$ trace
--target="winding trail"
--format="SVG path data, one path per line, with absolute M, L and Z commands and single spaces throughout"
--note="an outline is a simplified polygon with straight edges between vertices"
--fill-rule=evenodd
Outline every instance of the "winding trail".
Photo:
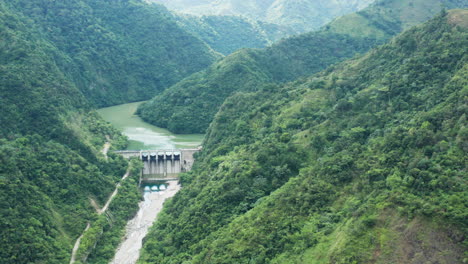
M 165 200 L 172 197 L 180 190 L 181 186 L 175 181 L 170 181 L 168 187 L 165 191 L 157 192 L 145 193 L 144 197 L 144 201 L 140 202 L 139 206 L 139 210 L 136 216 L 132 220 L 127 223 L 125 239 L 120 245 L 117 251 L 111 264 L 132 264 L 136 263 L 140 255 L 140 249 L 142 248 L 143 240 L 149 229 L 155 221 L 159 213 L 163 208 Z
M 119 183 L 117 184 L 115 189 L 111 196 L 108 199 L 106 203 L 102 209 L 99 209 L 96 203 L 93 199 L 89 198 L 91 203 L 96 210 L 99 215 L 100 215 L 106 212 L 109 206 L 113 199 L 117 194 L 120 187 L 122 183 L 130 174 L 130 170 L 131 168 L 129 167 L 124 175 L 121 179 Z M 75 263 L 76 259 L 76 254 L 79 248 L 81 241 L 82 238 L 85 233 L 90 227 L 91 226 L 89 222 L 88 221 L 87 226 L 83 232 L 80 236 L 76 241 L 73 248 L 71 256 L 70 263 L 71 264 Z
M 89 222 L 88 222 L 86 227 L 82 234 L 80 236 L 76 241 L 73 248 L 71 257 L 70 264 L 73 264 L 76 260 L 76 254 L 79 248 L 81 241 L 82 238 L 86 231 L 87 232 L 91 226 Z
M 96 213 L 100 214 L 100 211 L 101 209 L 97 203 L 93 198 L 89 197 L 90 205 L 91 203 L 92 207 L 96 210 Z
M 98 213 L 99 215 L 107 211 L 108 208 L 114 197 L 118 194 L 118 190 L 120 187 L 122 183 L 130 174 L 130 167 L 125 174 L 121 179 L 119 183 L 117 184 L 115 189 L 111 196 L 109 198 L 104 206 Z
M 104 156 L 107 161 L 108 159 L 108 158 L 107 154 L 111 146 L 110 139 L 111 138 L 107 135 L 104 137 L 106 137 L 106 141 L 101 151 L 101 152 Z

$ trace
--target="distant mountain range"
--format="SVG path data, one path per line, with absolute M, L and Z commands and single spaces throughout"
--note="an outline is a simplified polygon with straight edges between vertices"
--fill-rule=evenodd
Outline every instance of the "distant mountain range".
M 268 15 L 281 23 L 281 9 L 299 10 L 296 19 L 315 17 L 308 7 L 326 5 L 301 1 L 217 2 L 240 12 L 251 11 L 251 18 L 212 16 L 174 15 L 161 5 L 149 5 L 140 0 L 84 0 L 62 1 L 40 0 L 0 0 L 0 220 L 0 264 L 36 263 L 59 264 L 68 263 L 74 243 L 89 224 L 76 255 L 76 264 L 110 263 L 128 221 L 135 215 L 141 196 L 137 187 L 141 170 L 138 162 L 129 163 L 112 151 L 126 147 L 127 139 L 94 112 L 95 107 L 145 100 L 158 95 L 138 110 L 144 119 L 179 132 L 206 132 L 205 140 L 192 171 L 181 175 L 182 191 L 164 205 L 164 210 L 146 239 L 140 263 L 224 263 L 272 263 L 464 263 L 467 250 L 466 170 L 468 145 L 468 65 L 466 51 L 468 39 L 468 10 L 441 11 L 443 4 L 447 9 L 468 7 L 467 0 L 378 0 L 363 10 L 337 19 L 316 31 L 285 39 L 265 49 L 243 49 L 223 58 L 218 52 L 229 53 L 243 45 L 266 45 L 266 40 L 255 36 L 270 38 L 289 26 L 273 25 L 266 19 Z M 104 215 L 92 206 L 105 204 L 118 182 L 120 190 Z M 347 1 L 348 8 L 360 8 L 365 2 Z M 107 156 L 100 151 L 110 142 L 112 146 Z M 432 20 L 421 26 L 411 27 L 434 16 Z M 129 170 L 129 176 L 124 182 L 119 179 Z M 213 1 L 201 2 L 208 7 Z
M 467 114 L 468 91 L 467 87 L 468 65 L 466 50 L 468 43 L 468 10 L 451 10 L 440 14 L 425 24 L 408 29 L 387 43 L 353 59 L 335 65 L 320 73 L 283 85 L 267 85 L 251 91 L 239 91 L 227 98 L 208 128 L 202 151 L 193 170 L 181 177 L 182 190 L 167 203 L 145 240 L 139 264 L 161 263 L 222 264 L 254 263 L 259 264 L 310 264 L 353 263 L 368 264 L 465 263 L 467 248 L 466 234 L 468 229 L 466 199 L 468 190 L 466 181 L 468 141 Z M 388 7 L 404 4 L 427 5 L 429 1 L 381 1 Z M 256 66 L 249 61 L 232 68 L 243 72 L 254 71 Z M 212 96 L 215 92 L 199 91 Z M 235 80 L 236 76 L 230 76 L 227 81 Z M 421 9 L 415 16 L 425 13 Z M 220 70 L 227 66 L 218 64 Z M 245 56 L 237 61 L 249 59 Z
M 299 32 L 309 31 L 318 28 L 335 18 L 345 14 L 354 12 L 364 8 L 371 4 L 375 0 L 246 0 L 207 0 L 203 1 L 183 0 L 146 0 L 152 2 L 164 4 L 170 9 L 183 13 L 198 15 L 223 15 L 244 16 L 251 19 L 290 27 Z
M 465 2 L 457 0 L 427 0 L 423 2 L 419 2 L 408 0 L 379 0 L 363 10 L 339 18 L 326 25 L 321 30 L 288 38 L 262 50 L 242 50 L 234 53 L 215 63 L 205 70 L 194 74 L 179 82 L 158 95 L 152 100 L 142 105 L 139 110 L 140 116 L 146 121 L 178 133 L 204 133 L 226 98 L 236 92 L 243 91 L 253 91 L 268 83 L 281 83 L 295 80 L 320 71 L 333 64 L 359 53 L 365 52 L 373 46 L 381 44 L 402 31 L 412 26 L 427 20 L 440 12 L 443 6 L 450 8 L 463 8 L 468 6 Z M 171 109 L 173 111 L 159 111 L 160 108 Z
M 236 16 L 218 16 L 214 15 L 206 16 L 198 16 L 186 14 L 175 14 L 174 17 L 180 27 L 191 33 L 208 44 L 214 50 L 225 55 L 228 55 L 242 48 L 263 48 L 272 44 L 285 37 L 295 34 L 296 31 L 286 26 L 256 21 L 244 17 Z

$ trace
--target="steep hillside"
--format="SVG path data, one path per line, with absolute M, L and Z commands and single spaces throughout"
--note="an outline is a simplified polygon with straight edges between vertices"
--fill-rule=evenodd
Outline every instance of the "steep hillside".
M 342 33 L 354 36 L 361 36 L 363 35 L 375 37 L 385 37 L 391 36 L 431 18 L 443 8 L 447 9 L 462 8 L 468 7 L 468 3 L 462 0 L 436 1 L 412 0 L 414 1 L 377 1 L 369 8 L 341 18 L 327 25 L 327 29 L 337 33 Z
M 263 48 L 277 41 L 284 37 L 292 35 L 295 32 L 285 27 L 274 24 L 270 24 L 262 22 L 257 22 L 238 16 L 205 16 L 201 17 L 190 15 L 176 14 L 175 18 L 180 26 L 187 31 L 192 33 L 196 36 L 204 41 L 213 49 L 225 55 L 228 55 L 242 48 Z
M 27 263 L 68 263 L 74 241 L 82 232 L 88 222 L 92 222 L 98 217 L 89 200 L 93 199 L 98 204 L 104 204 L 109 194 L 113 191 L 115 184 L 126 171 L 127 163 L 121 158 L 109 153 L 109 159 L 105 160 L 100 151 L 108 136 L 115 148 L 123 147 L 126 141 L 117 131 L 98 117 L 92 110 L 80 91 L 61 69 L 61 64 L 68 59 L 36 26 L 34 22 L 8 6 L 6 2 L 0 2 L 0 9 L 0 114 L 0 219 L 0 239 L 2 246 L 0 250 L 0 263 L 10 264 Z M 120 207 L 115 221 L 121 221 L 133 213 L 132 207 L 125 209 Z M 138 197 L 132 197 L 128 202 L 134 206 L 138 203 Z M 113 227 L 106 226 L 108 231 L 114 232 Z M 136 194 L 136 184 L 132 190 Z
M 184 13 L 199 15 L 219 15 L 244 16 L 251 19 L 289 27 L 299 32 L 304 32 L 316 29 L 329 22 L 334 18 L 357 11 L 364 8 L 375 0 L 331 0 L 299 0 L 241 0 L 226 0 L 216 1 L 212 0 L 204 1 L 178 0 L 150 0 L 148 1 L 165 4 L 168 8 Z
M 0 137 L 8 139 L 34 132 L 44 137 L 70 143 L 72 131 L 68 131 L 64 123 L 70 111 L 80 108 L 90 110 L 89 106 L 81 93 L 63 74 L 55 62 L 65 60 L 63 54 L 38 32 L 33 30 L 34 26 L 25 18 L 17 14 L 2 3 L 1 8 L 0 26 L 2 41 L 0 48 L 0 59 L 2 80 L 0 84 L 1 98 L 0 108 L 1 112 L 0 119 L 2 125 L 0 129 Z
M 267 85 L 252 93 L 237 93 L 226 100 L 208 131 L 203 151 L 193 171 L 182 176 L 183 188 L 166 206 L 163 213 L 147 238 L 140 263 L 435 263 L 462 263 L 466 253 L 467 211 L 465 200 L 467 193 L 467 98 L 468 57 L 465 50 L 468 45 L 467 10 L 444 13 L 420 27 L 410 29 L 388 43 L 358 58 L 339 64 L 309 78 L 282 86 Z
M 237 52 L 226 58 L 215 63 L 206 70 L 192 75 L 171 87 L 150 101 L 141 105 L 138 110 L 138 114 L 146 121 L 177 133 L 204 133 L 221 105 L 227 97 L 237 91 L 252 91 L 267 83 L 291 80 L 309 72 L 316 72 L 322 70 L 329 65 L 351 56 L 357 52 L 364 52 L 375 44 L 375 40 L 364 38 L 358 39 L 326 32 L 320 32 L 309 35 L 292 38 L 265 50 L 253 50 L 245 49 Z M 159 111 L 159 109 L 171 109 L 171 111 Z
M 112 1 L 85 0 L 66 2 L 62 1 L 14 0 L 8 2 L 11 8 L 32 20 L 46 38 L 62 53 L 64 58 L 56 63 L 61 71 L 81 90 L 88 100 L 99 106 L 103 106 L 148 99 L 183 78 L 208 66 L 218 57 L 200 40 L 178 27 L 171 14 L 162 6 L 145 4 L 141 1 Z
M 280 42 L 264 50 L 241 50 L 219 61 L 204 71 L 192 75 L 168 89 L 149 102 L 140 107 L 139 114 L 144 120 L 177 133 L 205 132 L 217 111 L 227 97 L 237 91 L 253 91 L 266 83 L 278 83 L 290 81 L 320 71 L 333 64 L 351 57 L 357 53 L 364 53 L 372 47 L 387 40 L 413 23 L 419 13 L 427 14 L 419 18 L 424 19 L 430 14 L 435 15 L 441 8 L 439 0 L 416 2 L 408 0 L 381 0 L 355 15 L 345 16 L 326 26 L 322 30 L 290 38 Z M 443 1 L 446 5 L 468 7 L 468 3 L 462 3 L 455 0 Z M 395 9 L 395 6 L 406 6 L 411 2 L 414 8 L 410 9 Z M 340 31 L 340 27 L 334 25 L 346 25 L 346 31 Z M 171 111 L 160 111 L 160 109 L 171 109 Z

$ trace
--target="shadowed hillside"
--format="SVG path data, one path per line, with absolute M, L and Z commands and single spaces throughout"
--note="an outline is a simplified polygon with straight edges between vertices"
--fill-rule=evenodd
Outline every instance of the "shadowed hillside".
M 219 55 L 214 54 L 207 45 L 178 26 L 170 13 L 162 6 L 144 4 L 140 1 L 107 1 L 95 0 L 65 1 L 14 0 L 8 2 L 12 10 L 32 20 L 39 31 L 61 52 L 63 60 L 57 61 L 57 65 L 70 81 L 76 85 L 89 101 L 99 106 L 106 106 L 149 99 L 181 79 L 210 65 Z

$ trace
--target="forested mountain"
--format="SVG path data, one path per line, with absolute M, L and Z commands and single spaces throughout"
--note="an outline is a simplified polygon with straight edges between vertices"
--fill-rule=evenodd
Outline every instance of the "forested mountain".
M 0 2 L 0 233 L 0 263 L 10 264 L 27 263 L 69 263 L 73 244 L 90 222 L 90 235 L 84 237 L 77 257 L 78 261 L 85 259 L 92 252 L 89 263 L 107 263 L 113 255 L 127 220 L 135 214 L 140 198 L 137 187 L 140 168 L 135 164 L 132 171 L 107 211 L 111 218 L 97 214 L 90 201 L 102 207 L 118 181 L 127 172 L 128 162 L 110 152 L 106 159 L 100 151 L 108 137 L 114 149 L 125 147 L 126 139 L 93 111 L 93 105 L 106 105 L 148 98 L 181 78 L 210 64 L 218 56 L 203 42 L 180 28 L 165 8 L 152 7 L 139 1 L 118 1 L 82 0 L 72 1 L 13 0 Z
M 375 0 L 289 0 L 223 0 L 219 1 L 211 0 L 196 1 L 190 0 L 147 0 L 156 3 L 162 3 L 172 10 L 176 10 L 183 13 L 198 15 L 219 15 L 244 16 L 254 20 L 262 21 L 267 23 L 276 24 L 289 27 L 298 32 L 304 32 L 317 29 L 335 18 L 345 14 L 354 12 L 364 8 Z
M 145 4 L 140 1 L 112 1 L 90 0 L 68 1 L 13 0 L 8 2 L 12 10 L 30 19 L 41 32 L 62 54 L 63 60 L 57 62 L 57 67 L 80 89 L 87 99 L 99 106 L 104 106 L 133 101 L 145 100 L 150 98 L 189 74 L 199 71 L 210 65 L 218 56 L 206 44 L 179 27 L 169 12 L 162 6 Z
M 456 10 L 443 13 L 425 24 L 408 30 L 386 44 L 352 60 L 341 63 L 311 77 L 283 85 L 266 85 L 253 92 L 240 92 L 228 98 L 221 108 L 208 131 L 203 150 L 193 171 L 182 176 L 183 189 L 168 204 L 145 242 L 141 263 L 387 263 L 462 263 L 466 257 L 467 210 L 466 203 L 467 188 L 468 94 L 467 86 L 468 68 L 468 10 Z
M 57 64 L 66 60 L 61 51 L 54 47 L 36 27 L 32 21 L 10 9 L 3 1 L 0 5 L 0 34 L 2 42 L 0 48 L 0 173 L 0 239 L 2 246 L 0 253 L 0 263 L 68 263 L 72 244 L 86 226 L 86 222 L 92 220 L 95 216 L 88 200 L 91 197 L 101 204 L 107 197 L 117 180 L 126 171 L 126 162 L 113 156 L 106 163 L 97 154 L 105 140 L 105 135 L 109 136 L 117 147 L 125 141 L 116 131 L 97 117 L 91 110 L 79 90 L 65 75 Z
M 215 63 L 207 69 L 192 75 L 166 90 L 149 102 L 142 105 L 139 110 L 139 114 L 144 120 L 178 133 L 204 133 L 221 105 L 228 96 L 238 91 L 253 91 L 266 83 L 279 83 L 293 80 L 320 71 L 331 65 L 356 54 L 365 52 L 375 45 L 380 44 L 418 21 L 425 21 L 430 14 L 434 15 L 441 10 L 441 2 L 450 8 L 459 7 L 468 7 L 468 3 L 455 0 L 440 1 L 436 0 L 415 2 L 410 0 L 380 0 L 369 7 L 355 14 L 349 15 L 336 20 L 319 31 L 289 38 L 263 50 L 257 50 L 247 49 L 239 51 Z M 173 109 L 170 111 L 159 111 L 159 109 Z
M 295 32 L 288 28 L 283 26 L 256 21 L 257 22 L 238 16 L 202 16 L 202 17 L 191 15 L 175 14 L 175 18 L 180 26 L 187 31 L 190 32 L 208 44 L 213 49 L 225 55 L 228 55 L 242 48 L 263 48 L 287 36 L 293 35 Z
M 207 45 L 226 48 L 225 54 L 235 49 L 237 44 L 227 45 L 227 31 L 242 26 L 235 39 L 252 38 L 252 44 L 263 41 L 252 37 L 260 33 L 270 36 L 279 29 L 267 23 L 245 25 L 243 18 L 202 17 L 197 19 L 177 18 L 163 7 L 138 0 L 84 0 L 62 1 L 36 0 L 0 1 L 0 263 L 69 263 L 73 245 L 88 224 L 74 263 L 108 263 L 121 240 L 126 223 L 135 213 L 141 196 L 137 188 L 141 167 L 110 152 L 105 156 L 101 151 L 107 140 L 115 150 L 124 147 L 128 140 L 96 114 L 94 107 L 146 99 L 177 83 L 140 110 L 143 117 L 178 131 L 204 131 L 212 120 L 204 145 L 192 172 L 182 175 L 183 190 L 170 202 L 146 241 L 141 263 L 403 263 L 460 263 L 465 259 L 467 224 L 466 194 L 468 74 L 466 47 L 468 43 L 468 12 L 464 10 L 445 12 L 426 24 L 408 30 L 388 43 L 364 55 L 356 55 L 385 42 L 398 33 L 440 11 L 442 2 L 449 8 L 468 5 L 462 0 L 380 1 L 364 11 L 336 20 L 319 31 L 285 40 L 267 49 L 243 49 L 206 68 L 222 56 Z M 99 212 L 118 182 L 119 192 L 104 214 Z M 287 4 L 303 1 L 272 1 L 250 3 L 276 4 L 285 10 Z M 242 8 L 250 1 L 232 2 Z M 130 176 L 124 181 L 119 181 L 126 171 Z M 154 112 L 155 108 L 175 110 Z M 346 1 L 351 5 L 365 2 Z

